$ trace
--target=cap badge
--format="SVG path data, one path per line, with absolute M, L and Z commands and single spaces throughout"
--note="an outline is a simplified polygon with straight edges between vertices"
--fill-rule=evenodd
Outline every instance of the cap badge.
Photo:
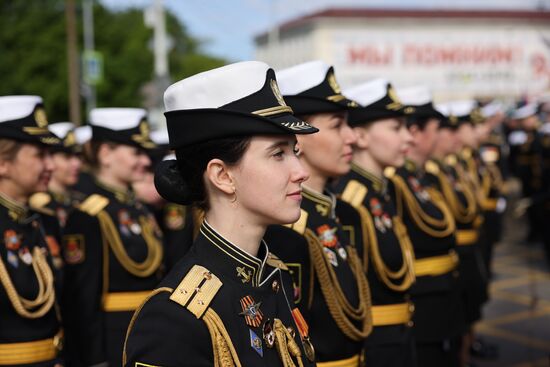
M 335 77 L 333 72 L 330 72 L 328 76 L 327 75 L 327 80 L 332 90 L 337 94 L 341 94 L 341 89 Z
M 69 131 L 66 136 L 63 143 L 65 147 L 70 147 L 76 145 L 76 139 L 74 133 L 75 132 Z
M 397 95 L 397 94 L 393 88 L 394 87 L 389 87 L 387 92 L 388 96 L 392 101 L 392 103 L 389 103 L 386 107 L 391 110 L 398 110 L 402 108 L 403 106 Z
M 34 113 L 34 118 L 36 122 L 38 127 L 46 127 L 48 124 L 47 117 L 45 111 L 42 107 L 37 107 Z
M 277 82 L 273 79 L 270 80 L 270 85 L 273 92 L 280 106 L 287 106 L 279 89 Z

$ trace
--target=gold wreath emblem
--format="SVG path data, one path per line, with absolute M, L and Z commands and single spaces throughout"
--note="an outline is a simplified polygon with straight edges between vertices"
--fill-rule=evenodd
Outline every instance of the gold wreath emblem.
M 280 106 L 286 106 L 286 104 L 278 87 L 278 86 L 277 82 L 273 79 L 271 79 L 270 84 L 272 90 Z
M 327 77 L 328 82 L 333 91 L 337 94 L 341 94 L 341 89 L 335 77 L 333 72 L 330 72 L 328 76 Z
M 64 146 L 66 147 L 70 147 L 76 145 L 76 140 L 75 135 L 73 131 L 69 131 L 65 137 L 64 142 Z
M 36 122 L 38 127 L 47 127 L 48 124 L 47 117 L 45 110 L 41 107 L 37 107 L 34 113 L 34 118 Z

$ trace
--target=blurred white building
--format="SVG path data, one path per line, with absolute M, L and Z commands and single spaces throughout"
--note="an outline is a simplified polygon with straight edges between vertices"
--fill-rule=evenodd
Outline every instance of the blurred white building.
M 325 10 L 284 23 L 275 30 L 255 37 L 256 58 L 272 65 L 276 70 L 313 59 L 321 59 L 334 65 L 339 82 L 344 87 L 362 82 L 377 77 L 386 77 L 399 87 L 425 83 L 432 88 L 437 100 L 468 97 L 496 96 L 509 97 L 537 95 L 550 88 L 550 12 L 535 11 L 453 10 L 408 10 L 354 9 L 346 8 Z

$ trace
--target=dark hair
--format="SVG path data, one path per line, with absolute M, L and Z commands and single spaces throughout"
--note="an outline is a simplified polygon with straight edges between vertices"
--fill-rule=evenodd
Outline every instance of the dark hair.
M 429 121 L 434 119 L 439 121 L 440 120 L 436 117 L 423 115 L 425 116 L 412 115 L 408 115 L 410 116 L 406 116 L 406 124 L 407 128 L 409 128 L 413 126 L 417 126 L 420 130 L 424 130 L 427 125 Z
M 7 161 L 13 161 L 21 148 L 22 144 L 18 141 L 13 139 L 7 138 L 0 138 L 0 159 Z
M 209 209 L 203 175 L 209 161 L 216 158 L 221 160 L 230 165 L 234 165 L 238 163 L 249 146 L 251 137 L 232 137 L 194 144 L 183 148 L 176 149 L 176 161 L 172 160 L 164 161 L 159 164 L 155 173 L 155 185 L 159 194 L 169 201 L 185 205 L 192 204 L 205 211 Z
M 105 141 L 92 140 L 86 144 L 90 145 L 84 148 L 84 157 L 85 161 L 88 165 L 94 169 L 99 168 L 100 163 L 98 157 L 98 153 L 100 148 L 103 144 L 107 144 L 111 148 L 115 148 L 118 144 L 113 142 Z

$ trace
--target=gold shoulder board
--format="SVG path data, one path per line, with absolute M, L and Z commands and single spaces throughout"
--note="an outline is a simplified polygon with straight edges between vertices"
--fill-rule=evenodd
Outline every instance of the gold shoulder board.
M 286 225 L 285 226 L 294 230 L 300 234 L 303 235 L 305 232 L 307 224 L 308 214 L 304 209 L 301 209 L 301 214 L 299 219 L 294 223 Z
M 429 173 L 435 175 L 437 175 L 439 172 L 440 171 L 438 165 L 433 161 L 430 160 L 425 163 L 425 170 Z
M 107 206 L 109 202 L 109 199 L 105 197 L 98 194 L 92 194 L 79 205 L 79 209 L 84 212 L 92 216 L 95 216 Z
M 368 192 L 368 188 L 366 186 L 355 180 L 349 181 L 341 195 L 342 200 L 350 204 L 354 207 L 358 207 L 362 205 L 364 199 Z
M 275 268 L 279 268 L 282 270 L 288 271 L 289 270 L 286 264 L 275 255 L 270 252 L 268 255 L 267 261 L 266 261 L 268 265 Z
M 197 319 L 201 318 L 204 314 L 215 296 L 223 284 L 220 279 L 204 267 L 198 265 L 194 265 L 171 295 L 169 299 L 184 307 L 196 316 Z
M 43 192 L 39 192 L 32 195 L 29 200 L 29 206 L 34 209 L 40 209 L 47 205 L 51 200 L 51 196 L 47 193 Z
M 390 179 L 395 175 L 396 171 L 395 167 L 387 167 L 384 171 L 384 173 L 385 177 Z

